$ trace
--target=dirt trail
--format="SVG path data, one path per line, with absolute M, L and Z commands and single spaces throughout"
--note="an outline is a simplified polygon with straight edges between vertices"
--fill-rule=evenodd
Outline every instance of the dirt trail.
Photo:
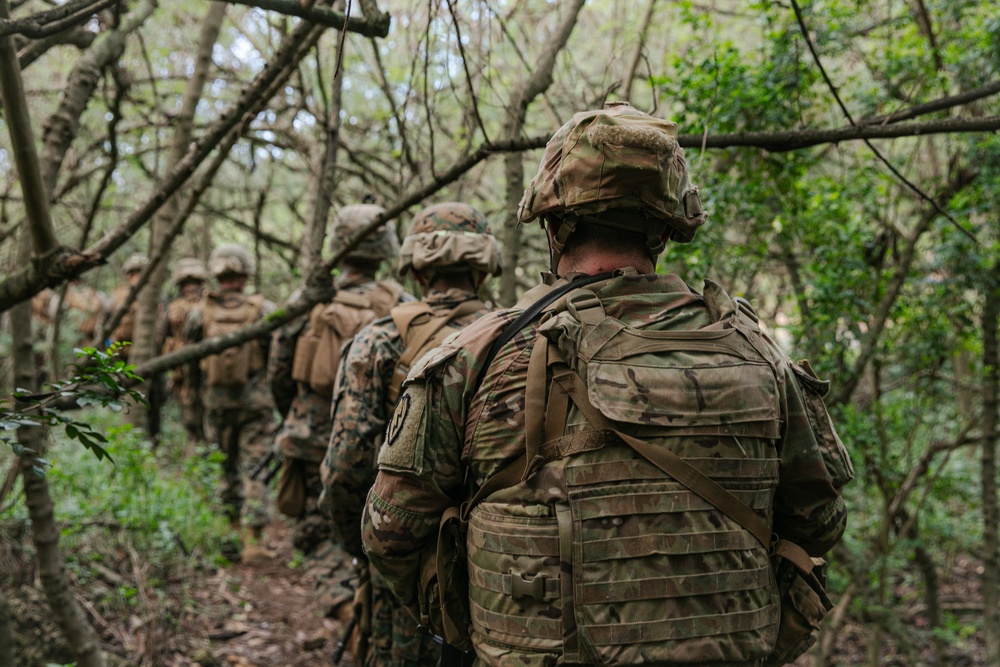
M 257 564 L 236 563 L 189 585 L 188 595 L 191 599 L 190 611 L 181 620 L 182 629 L 174 639 L 169 658 L 163 663 L 169 667 L 194 665 L 236 667 L 278 666 L 313 667 L 328 667 L 341 632 L 340 622 L 321 616 L 310 578 L 303 567 L 288 567 L 294 557 L 286 525 L 278 519 L 265 533 L 265 543 L 277 554 L 274 560 Z M 341 667 L 354 667 L 352 657 L 345 653 L 340 663 Z

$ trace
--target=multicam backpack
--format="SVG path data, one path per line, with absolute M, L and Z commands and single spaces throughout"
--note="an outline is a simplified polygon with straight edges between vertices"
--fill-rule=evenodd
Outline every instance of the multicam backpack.
M 442 626 L 461 639 L 462 621 L 446 606 L 455 599 L 446 552 L 455 550 L 456 525 L 468 523 L 464 541 L 468 551 L 469 615 L 486 662 L 513 658 L 529 666 L 557 661 L 602 665 L 761 662 L 773 652 L 785 619 L 771 558 L 768 518 L 778 477 L 778 460 L 773 444 L 780 434 L 776 365 L 747 303 L 730 299 L 721 288 L 709 282 L 704 299 L 715 322 L 700 329 L 645 330 L 606 316 L 595 292 L 581 289 L 570 293 L 539 330 L 526 373 L 526 455 L 487 480 L 461 514 L 454 512 L 442 522 L 438 561 Z M 485 499 L 502 489 L 537 482 L 557 494 L 547 506 Z M 800 562 L 804 552 L 790 544 L 787 553 Z M 802 634 L 783 640 L 801 647 Z M 670 448 L 654 442 L 669 437 Z
M 228 348 L 219 353 L 205 357 L 200 361 L 200 367 L 204 375 L 203 381 L 209 386 L 241 387 L 247 383 L 250 378 L 264 367 L 263 351 L 259 342 L 254 339 L 241 345 Z M 263 295 L 257 294 L 245 297 L 233 306 L 224 306 L 218 294 L 211 294 L 203 301 L 202 312 L 204 338 L 212 338 L 230 333 L 259 320 L 264 301 Z
M 292 365 L 292 378 L 307 385 L 320 396 L 331 399 L 343 344 L 352 338 L 360 329 L 376 319 L 386 316 L 397 303 L 405 290 L 395 281 L 382 281 L 371 293 L 361 294 L 346 290 L 339 290 L 330 303 L 316 305 L 310 313 L 307 325 L 297 342 Z

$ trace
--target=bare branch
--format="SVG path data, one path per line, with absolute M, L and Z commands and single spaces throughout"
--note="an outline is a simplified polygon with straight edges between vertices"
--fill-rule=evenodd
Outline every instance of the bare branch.
M 389 31 L 390 19 L 389 14 L 379 13 L 372 15 L 366 15 L 365 19 L 350 17 L 325 7 L 306 7 L 298 0 L 226 0 L 230 3 L 254 7 L 304 19 L 316 24 L 337 29 L 360 34 L 367 37 L 386 37 Z
M 890 171 L 899 180 L 920 198 L 934 206 L 938 213 L 945 217 L 961 232 L 973 241 L 977 242 L 975 236 L 961 225 L 943 208 L 938 203 L 915 184 L 910 181 L 890 163 L 886 157 L 868 140 L 864 139 L 865 144 Z M 853 126 L 857 124 L 841 99 L 836 87 L 825 70 L 804 20 L 797 0 L 790 0 L 801 31 L 816 64 L 820 71 L 823 78 L 848 121 Z
M 19 34 L 36 39 L 46 37 L 58 33 L 85 22 L 96 13 L 118 2 L 118 0 L 73 0 L 51 10 L 38 13 L 23 19 L 0 18 L 0 36 Z
M 996 81 L 979 88 L 956 95 L 941 98 L 926 103 L 920 104 L 888 114 L 882 115 L 860 120 L 859 125 L 884 125 L 911 119 L 926 114 L 944 110 L 963 105 L 1000 93 L 1000 81 Z

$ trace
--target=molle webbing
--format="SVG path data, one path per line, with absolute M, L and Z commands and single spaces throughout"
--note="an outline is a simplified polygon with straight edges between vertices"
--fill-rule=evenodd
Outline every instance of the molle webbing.
M 716 324 L 692 331 L 635 329 L 605 315 L 596 294 L 582 289 L 570 294 L 534 341 L 525 375 L 525 454 L 488 479 L 463 509 L 469 523 L 471 613 L 474 627 L 488 642 L 509 648 L 512 658 L 548 653 L 565 662 L 598 664 L 759 662 L 769 652 L 777 629 L 778 606 L 770 560 L 773 539 L 768 521 L 779 465 L 768 442 L 780 437 L 776 378 L 770 357 L 752 319 L 738 304 L 706 294 Z M 548 515 L 526 516 L 502 502 L 488 502 L 493 493 L 537 479 L 568 494 Z M 697 457 L 701 441 L 737 441 L 718 458 Z M 795 554 L 796 564 L 812 565 L 800 548 L 780 540 L 775 548 Z M 561 329 L 555 319 L 568 313 L 580 326 Z M 740 394 L 742 378 L 754 386 Z
M 219 353 L 202 358 L 200 366 L 205 375 L 206 385 L 235 387 L 242 386 L 256 373 L 264 368 L 264 357 L 259 340 L 250 340 L 240 345 L 228 348 Z M 230 306 L 223 305 L 224 296 L 211 295 L 205 299 L 202 311 L 204 338 L 211 338 L 231 333 L 258 320 L 264 304 L 264 295 L 256 294 L 241 298 Z

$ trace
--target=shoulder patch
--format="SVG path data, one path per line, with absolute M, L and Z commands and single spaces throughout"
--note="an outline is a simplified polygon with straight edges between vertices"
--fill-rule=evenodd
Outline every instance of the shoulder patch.
M 387 470 L 403 472 L 422 472 L 423 442 L 424 434 L 422 428 L 426 403 L 426 388 L 422 385 L 411 385 L 398 401 L 387 425 L 386 436 L 378 454 L 378 468 Z

